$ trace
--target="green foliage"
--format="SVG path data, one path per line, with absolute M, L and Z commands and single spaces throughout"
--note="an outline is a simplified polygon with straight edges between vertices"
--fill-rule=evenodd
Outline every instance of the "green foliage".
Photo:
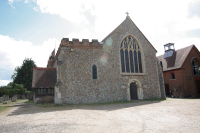
M 2 97 L 4 95 L 5 91 L 4 86 L 1 86 L 0 89 L 0 97 Z
M 11 97 L 19 93 L 19 90 L 17 89 L 9 89 L 8 92 L 9 96 Z
M 4 106 L 0 106 L 0 113 L 7 109 L 9 107 Z
M 25 88 L 27 88 L 30 92 L 32 84 L 33 71 L 33 67 L 37 66 L 36 65 L 34 61 L 30 58 L 29 60 L 29 58 L 25 58 L 21 66 L 16 67 L 14 71 L 14 73 L 11 78 L 13 79 L 14 84 L 23 84 Z
M 20 84 L 15 84 L 12 82 L 11 82 L 6 86 L 4 86 L 0 87 L 0 97 L 4 95 L 9 95 L 11 97 L 17 94 L 23 94 L 21 95 L 26 94 L 30 93 L 31 92 L 26 90 L 28 89 L 24 88 L 24 85 Z

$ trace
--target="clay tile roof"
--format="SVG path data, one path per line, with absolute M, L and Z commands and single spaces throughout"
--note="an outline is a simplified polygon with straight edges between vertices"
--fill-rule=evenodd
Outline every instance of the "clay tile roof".
M 183 64 L 187 57 L 194 45 L 192 45 L 187 47 L 174 51 L 174 52 L 172 56 L 165 59 L 163 57 L 164 55 L 159 56 L 157 57 L 159 61 L 162 61 L 163 67 L 163 71 L 167 71 L 181 68 Z
M 55 85 L 57 80 L 56 73 L 56 68 L 44 68 L 34 67 L 33 72 L 32 88 L 46 88 L 51 87 L 49 88 L 54 88 Z

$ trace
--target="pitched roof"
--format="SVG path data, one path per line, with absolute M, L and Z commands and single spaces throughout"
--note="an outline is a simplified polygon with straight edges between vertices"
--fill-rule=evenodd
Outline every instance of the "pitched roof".
M 118 26 L 109 34 L 100 42 L 103 42 L 111 35 L 122 25 L 125 21 L 130 20 L 131 20 L 131 21 L 136 27 L 139 31 L 150 44 L 157 53 L 157 51 L 154 47 L 145 36 L 136 25 L 128 15 L 125 20 Z
M 54 88 L 55 85 L 57 80 L 56 73 L 56 68 L 44 68 L 34 67 L 33 72 L 32 88 L 46 88 L 51 87 L 49 88 Z
M 187 57 L 194 45 L 192 45 L 187 47 L 174 51 L 174 52 L 172 56 L 165 59 L 163 57 L 164 55 L 159 56 L 157 57 L 159 61 L 162 61 L 163 67 L 163 71 L 167 71 L 181 68 L 183 64 Z

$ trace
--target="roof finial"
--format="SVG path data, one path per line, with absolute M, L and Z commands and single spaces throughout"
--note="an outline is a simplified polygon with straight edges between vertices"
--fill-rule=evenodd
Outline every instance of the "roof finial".
M 130 13 L 126 12 L 127 16 L 129 16 L 129 14 Z

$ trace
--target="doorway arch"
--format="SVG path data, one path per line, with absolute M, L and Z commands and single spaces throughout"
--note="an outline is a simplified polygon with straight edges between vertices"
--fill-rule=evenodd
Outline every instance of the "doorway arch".
M 134 82 L 130 84 L 130 99 L 133 100 L 138 100 L 137 87 L 136 82 L 135 84 Z
M 129 88 L 133 87 L 137 90 L 134 92 L 137 92 L 137 99 L 139 100 L 143 99 L 143 91 L 141 83 L 136 79 L 131 79 L 128 84 L 127 91 L 127 100 L 131 100 L 131 89 Z

